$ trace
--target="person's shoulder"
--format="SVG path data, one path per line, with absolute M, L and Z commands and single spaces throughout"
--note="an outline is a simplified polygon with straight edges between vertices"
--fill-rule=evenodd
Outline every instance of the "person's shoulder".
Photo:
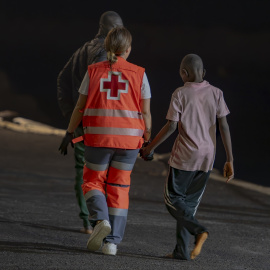
M 175 96 L 175 97 L 181 95 L 184 91 L 185 93 L 186 87 L 184 86 L 179 86 L 181 87 L 177 87 L 174 91 L 172 95 Z
M 93 69 L 103 67 L 108 67 L 109 65 L 108 61 L 106 60 L 107 61 L 103 61 L 95 63 L 94 63 L 88 66 L 88 69 Z
M 180 87 L 177 87 L 173 92 L 171 95 L 171 99 L 179 100 L 183 99 L 181 97 L 183 96 L 182 93 L 184 89 L 184 86 Z
M 82 52 L 88 53 L 92 53 L 95 52 L 95 54 L 96 54 L 103 50 L 105 51 L 104 44 L 104 38 L 95 37 L 95 38 L 84 43 L 77 51 Z
M 135 70 L 140 70 L 144 72 L 145 70 L 145 68 L 143 67 L 127 61 L 126 62 L 129 66 L 131 68 Z
M 216 93 L 222 93 L 222 90 L 219 88 L 211 84 L 207 81 L 205 81 L 206 83 L 206 87 L 208 87 L 210 89 L 212 89 L 210 90 Z
M 213 96 L 217 103 L 218 101 L 219 103 L 219 100 L 224 98 L 223 95 L 223 91 L 219 88 L 207 82 L 208 83 L 207 88 L 208 89 L 211 96 Z
M 91 48 L 95 46 L 94 45 L 93 40 L 91 40 L 86 42 L 78 48 L 74 53 L 72 57 L 76 57 L 80 56 L 86 52 Z
M 99 45 L 103 46 L 104 44 L 104 42 L 105 38 L 100 36 L 96 36 L 96 37 L 91 40 L 90 40 L 86 42 L 85 42 L 83 46 L 87 47 L 91 46 L 91 47 Z

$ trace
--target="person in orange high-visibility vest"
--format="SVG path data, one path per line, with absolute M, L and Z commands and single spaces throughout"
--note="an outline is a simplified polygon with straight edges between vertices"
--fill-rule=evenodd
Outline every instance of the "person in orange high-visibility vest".
M 94 229 L 87 243 L 87 248 L 91 251 L 96 251 L 103 245 L 102 250 L 103 254 L 116 255 L 117 251 L 117 245 L 122 241 L 126 224 L 129 202 L 130 175 L 140 149 L 144 143 L 150 141 L 152 121 L 151 123 L 150 102 L 151 92 L 144 68 L 138 66 L 125 61 L 130 54 L 132 37 L 129 31 L 123 27 L 116 27 L 109 32 L 105 40 L 105 46 L 108 61 L 99 62 L 89 66 L 79 90 L 80 95 L 74 110 L 65 136 L 59 149 L 63 154 L 73 138 L 73 133 L 79 123 L 83 121 L 85 152 L 84 181 L 82 188 L 89 212 L 90 222 Z

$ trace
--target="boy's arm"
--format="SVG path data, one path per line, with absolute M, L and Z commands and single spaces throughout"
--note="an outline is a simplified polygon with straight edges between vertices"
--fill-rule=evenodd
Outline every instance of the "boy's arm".
M 232 148 L 230 132 L 228 123 L 227 122 L 226 116 L 224 117 L 218 118 L 219 124 L 219 128 L 223 143 L 224 147 L 226 152 L 227 160 L 224 166 L 224 177 L 227 177 L 227 181 L 225 182 L 228 182 L 233 179 L 234 175 L 233 159 Z
M 147 156 L 156 148 L 163 142 L 176 130 L 178 122 L 169 120 L 168 121 L 155 137 L 153 140 L 147 147 L 143 148 L 142 153 L 143 156 Z

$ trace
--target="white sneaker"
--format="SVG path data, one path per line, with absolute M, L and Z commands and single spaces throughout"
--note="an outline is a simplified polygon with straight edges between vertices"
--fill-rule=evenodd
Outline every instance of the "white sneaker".
M 102 245 L 103 241 L 103 240 L 106 236 L 110 234 L 111 230 L 111 228 L 110 224 L 107 220 L 103 220 L 95 226 L 93 231 L 87 243 L 87 249 L 91 251 L 95 251 L 99 250 Z
M 108 242 L 106 243 L 105 243 L 102 249 L 103 254 L 110 255 L 116 255 L 117 251 L 117 245 L 113 243 Z

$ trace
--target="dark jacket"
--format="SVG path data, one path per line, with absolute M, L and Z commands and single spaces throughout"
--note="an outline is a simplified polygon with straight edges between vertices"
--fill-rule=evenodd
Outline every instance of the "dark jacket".
M 57 97 L 60 108 L 64 117 L 70 119 L 71 115 L 76 104 L 78 99 L 79 95 L 78 91 L 85 74 L 87 70 L 88 65 L 98 62 L 107 60 L 105 48 L 104 43 L 105 38 L 110 30 L 115 27 L 124 25 L 123 24 L 122 20 L 118 13 L 111 11 L 107 11 L 102 14 L 100 18 L 99 25 L 99 30 L 97 36 L 91 41 L 87 42 L 72 55 L 68 62 L 60 73 L 57 80 Z
M 105 37 L 102 35 L 97 35 L 94 39 L 86 43 L 74 53 L 62 70 L 59 75 L 57 79 L 57 95 L 58 103 L 62 113 L 66 118 L 70 118 L 77 101 L 79 95 L 78 91 L 85 74 L 87 70 L 88 65 L 98 62 L 106 60 L 106 52 L 104 46 L 104 41 Z

